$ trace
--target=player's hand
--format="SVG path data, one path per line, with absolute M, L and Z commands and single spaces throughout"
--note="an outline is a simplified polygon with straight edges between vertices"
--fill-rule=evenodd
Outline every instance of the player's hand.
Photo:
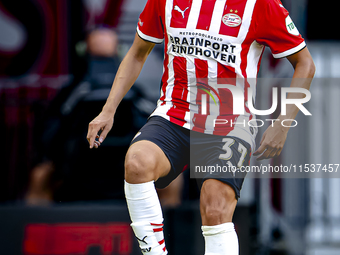
M 284 127 L 282 127 L 280 123 L 275 123 L 274 126 L 269 126 L 263 135 L 260 143 L 260 147 L 255 151 L 253 155 L 256 156 L 261 155 L 256 160 L 260 160 L 272 158 L 280 155 L 287 137 L 288 129 Z
M 105 139 L 108 133 L 111 129 L 113 125 L 113 116 L 104 112 L 101 112 L 98 116 L 89 123 L 88 131 L 87 135 L 87 139 L 89 143 L 91 150 L 93 147 L 98 148 Z

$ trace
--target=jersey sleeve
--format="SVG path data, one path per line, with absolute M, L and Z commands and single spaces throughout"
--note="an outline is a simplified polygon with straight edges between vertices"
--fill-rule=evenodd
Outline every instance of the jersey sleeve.
M 148 0 L 145 7 L 143 11 L 140 15 L 139 17 L 139 21 L 137 27 L 137 33 L 139 37 L 147 41 L 149 41 L 153 43 L 162 43 L 164 38 L 164 32 L 162 23 L 161 18 L 161 12 L 159 8 L 159 0 Z
M 285 9 L 280 0 L 273 0 L 271 1 L 267 1 L 263 11 L 261 12 L 258 24 L 257 31 L 257 36 L 256 41 L 261 44 L 269 47 L 271 50 L 274 58 L 279 58 L 286 57 L 295 53 L 296 53 L 306 47 L 306 44 L 292 20 L 289 15 L 288 11 Z

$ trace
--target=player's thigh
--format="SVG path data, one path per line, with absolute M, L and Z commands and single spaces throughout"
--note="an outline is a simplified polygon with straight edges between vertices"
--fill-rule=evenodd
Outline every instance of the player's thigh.
M 202 225 L 216 225 L 232 221 L 233 216 L 237 202 L 234 189 L 230 185 L 215 179 L 206 179 L 203 183 L 201 190 L 200 203 L 200 208 L 202 219 Z
M 127 182 L 132 183 L 142 183 L 154 180 L 155 181 L 159 178 L 167 175 L 171 169 L 171 165 L 168 159 L 160 147 L 154 143 L 150 141 L 145 140 L 141 140 L 132 144 L 129 149 L 126 156 L 125 161 L 125 178 Z

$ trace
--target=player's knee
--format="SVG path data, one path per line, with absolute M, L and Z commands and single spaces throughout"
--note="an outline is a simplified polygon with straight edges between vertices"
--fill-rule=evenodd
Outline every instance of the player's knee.
M 204 209 L 204 214 L 206 221 L 206 222 L 210 222 L 206 225 L 216 225 L 224 223 L 224 219 L 223 221 L 224 215 L 224 210 L 223 206 L 214 204 L 208 204 Z
M 128 183 L 142 183 L 150 181 L 155 180 L 158 178 L 156 175 L 155 169 L 156 165 L 156 161 L 153 155 L 149 155 L 140 151 L 136 152 L 131 151 L 127 154 L 125 162 L 125 178 Z
M 211 225 L 220 224 L 224 222 L 225 215 L 227 211 L 227 207 L 226 203 L 224 199 L 220 197 L 207 196 L 203 197 L 201 197 L 201 212 L 203 217 L 205 218 L 207 222 L 211 223 Z

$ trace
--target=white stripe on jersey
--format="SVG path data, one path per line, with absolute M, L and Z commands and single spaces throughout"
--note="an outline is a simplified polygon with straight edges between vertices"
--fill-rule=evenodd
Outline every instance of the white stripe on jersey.
M 187 98 L 187 102 L 189 102 L 189 111 L 185 113 L 185 119 L 186 123 L 184 125 L 185 128 L 191 128 L 192 123 L 192 119 L 195 113 L 198 113 L 198 106 L 196 103 L 197 88 L 196 84 L 195 67 L 194 60 L 195 59 L 191 58 L 189 59 L 191 60 L 186 62 L 187 68 L 187 74 L 188 88 L 187 86 L 188 91 Z
M 189 31 L 195 30 L 196 28 L 197 23 L 199 18 L 200 11 L 202 3 L 202 0 L 196 0 L 192 2 L 192 4 L 191 9 L 189 15 L 186 29 Z
M 224 10 L 224 7 L 227 1 L 228 0 L 217 0 L 215 3 L 214 9 L 213 13 L 209 30 L 209 32 L 216 34 L 218 34 L 220 30 L 221 22 Z
M 166 88 L 165 97 L 164 101 L 166 102 L 167 107 L 161 110 L 164 112 L 165 115 L 168 111 L 173 106 L 172 99 L 172 95 L 174 87 L 174 73 L 173 62 L 174 56 L 170 55 L 169 54 L 168 59 L 169 59 L 168 68 L 169 77 L 167 81 L 167 85 L 168 84 Z
M 172 16 L 172 9 L 174 8 L 173 5 L 173 1 L 169 1 L 167 0 L 166 3 L 165 15 L 166 23 L 166 29 L 170 27 L 170 24 Z
M 220 114 L 220 102 L 217 102 L 217 106 L 211 97 L 209 95 L 209 114 L 206 119 L 205 126 L 206 130 L 203 132 L 209 134 L 213 134 L 214 128 L 214 121 Z M 217 90 L 218 90 L 217 85 L 217 67 L 218 63 L 216 61 L 208 60 L 208 70 L 209 68 L 208 77 L 208 82 L 209 86 Z
M 220 30 L 221 22 L 224 10 L 225 5 L 227 0 L 217 0 L 215 3 L 214 9 L 210 24 L 209 31 L 212 34 L 218 34 Z M 205 128 L 204 133 L 209 134 L 213 134 L 214 130 L 214 121 L 220 114 L 220 102 L 216 105 L 213 99 L 209 95 L 208 99 L 209 105 L 209 114 L 206 119 L 205 124 Z M 217 75 L 218 77 L 217 70 L 218 62 L 208 59 L 208 82 L 209 86 L 210 86 L 218 91 L 217 84 Z
M 246 4 L 243 16 L 241 27 L 239 33 L 238 39 L 243 42 L 245 39 L 248 33 L 250 25 L 251 25 L 252 16 L 254 9 L 256 1 L 257 0 L 248 0 Z
M 249 31 L 249 28 L 251 24 L 251 20 L 256 1 L 257 0 L 248 0 L 246 4 L 243 16 L 243 18 L 241 26 L 237 40 L 241 46 L 247 35 Z M 241 68 L 241 62 L 243 61 L 241 57 L 242 50 L 238 50 L 236 56 L 237 61 L 234 66 L 236 72 L 240 78 L 244 78 Z M 256 76 L 252 77 L 250 78 L 255 78 Z M 256 67 L 257 69 L 257 64 Z
M 163 117 L 168 120 L 170 120 L 170 116 L 167 115 L 167 113 L 171 108 L 173 105 L 171 98 L 172 100 L 172 94 L 174 86 L 174 75 L 173 62 L 174 56 L 170 55 L 168 57 L 169 61 L 167 65 L 168 67 L 168 71 L 169 77 L 167 81 L 167 85 L 165 93 L 165 98 L 164 97 L 165 106 L 161 100 L 158 100 L 158 104 L 156 109 L 151 115 L 151 116 L 158 115 Z M 161 95 L 163 95 L 164 94 L 161 88 Z
M 167 113 L 171 108 L 173 105 L 171 98 L 172 99 L 171 95 L 172 95 L 174 83 L 174 75 L 173 62 L 174 56 L 170 54 L 168 54 L 168 63 L 166 63 L 168 72 L 168 77 L 167 84 L 165 92 L 165 96 L 164 100 L 165 104 L 160 100 L 158 100 L 158 105 L 156 109 L 151 115 L 151 116 L 158 115 L 156 116 L 161 116 L 168 120 L 170 120 L 170 116 L 167 115 Z M 166 28 L 170 27 L 170 23 L 172 14 L 173 5 L 173 1 L 166 1 L 165 11 L 166 23 Z M 168 39 L 168 44 L 166 48 L 169 49 L 171 44 L 169 37 Z M 163 89 L 161 87 L 161 99 L 164 94 Z M 164 53 L 167 54 L 167 52 Z

